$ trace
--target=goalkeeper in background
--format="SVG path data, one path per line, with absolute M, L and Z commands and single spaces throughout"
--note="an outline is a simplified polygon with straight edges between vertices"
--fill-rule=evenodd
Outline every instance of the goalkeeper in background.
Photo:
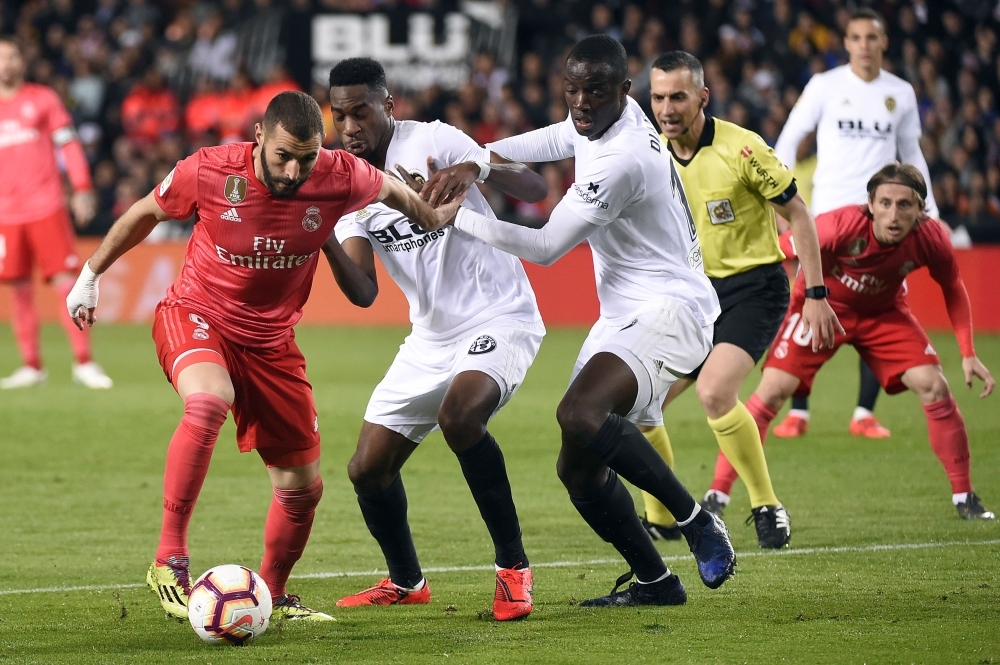
M 653 64 L 651 76 L 651 104 L 664 141 L 677 165 L 689 201 L 701 245 L 705 269 L 719 297 L 722 312 L 715 326 L 713 349 L 700 369 L 673 384 L 664 402 L 664 408 L 691 383 L 697 381 L 697 394 L 720 446 L 715 479 L 701 506 L 721 517 L 738 470 L 747 485 L 760 548 L 783 548 L 791 536 L 789 516 L 773 492 L 760 437 L 752 414 L 754 397 L 746 406 L 737 397 L 742 383 L 774 339 L 789 304 L 789 284 L 775 226 L 775 210 L 790 222 L 807 287 L 802 319 L 819 348 L 832 346 L 840 324 L 825 297 L 815 223 L 797 189 L 793 176 L 758 135 L 705 113 L 709 95 L 700 61 L 686 52 L 676 51 L 661 55 Z M 647 529 L 654 538 L 677 538 L 674 517 L 652 497 L 644 494 Z M 645 434 L 672 466 L 673 458 L 665 428 L 648 428 Z

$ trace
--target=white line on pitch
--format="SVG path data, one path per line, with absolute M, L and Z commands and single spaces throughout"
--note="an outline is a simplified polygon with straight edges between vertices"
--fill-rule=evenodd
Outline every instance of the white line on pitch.
M 1000 538 L 977 541 L 956 541 L 858 546 L 820 547 L 763 551 L 737 552 L 737 558 L 779 556 L 897 551 L 964 546 L 977 546 L 1000 545 Z M 144 583 L 124 583 L 122 584 L 108 584 L 47 587 L 31 589 L 14 589 L 0 590 L 0 596 L 22 594 L 112 590 L 144 587 Z M 323 572 L 292 575 L 292 579 L 325 579 L 387 575 L 386 571 L 375 569 L 366 571 Z M 622 563 L 621 558 L 604 558 L 581 561 L 564 561 L 533 563 L 531 568 L 554 568 L 598 565 Z M 494 570 L 494 565 L 476 565 L 472 566 L 451 566 L 422 568 L 424 573 L 439 573 L 468 572 Z M 664 556 L 663 561 L 669 562 L 690 560 L 690 554 Z

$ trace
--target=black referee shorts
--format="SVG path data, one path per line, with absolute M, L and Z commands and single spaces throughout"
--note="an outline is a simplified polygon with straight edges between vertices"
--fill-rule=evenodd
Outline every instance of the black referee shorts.
M 788 276 L 781 263 L 758 266 L 742 273 L 723 278 L 710 278 L 720 301 L 721 312 L 714 329 L 714 344 L 730 343 L 746 351 L 756 363 L 770 346 L 778 331 L 788 308 L 790 292 Z M 702 367 L 698 367 L 689 377 L 696 379 Z

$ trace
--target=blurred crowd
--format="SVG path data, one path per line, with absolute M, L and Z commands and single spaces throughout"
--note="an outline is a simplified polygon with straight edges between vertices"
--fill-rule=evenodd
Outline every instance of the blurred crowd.
M 152 188 L 180 159 L 205 144 L 252 139 L 252 129 L 272 95 L 287 88 L 310 91 L 329 114 L 325 84 L 312 80 L 311 19 L 316 13 L 373 11 L 402 14 L 414 8 L 440 15 L 457 9 L 458 0 L 195 0 L 194 4 L 128 0 L 0 0 L 0 32 L 16 34 L 24 46 L 29 79 L 52 86 L 61 94 L 74 117 L 93 168 L 102 211 L 89 231 L 103 234 L 115 217 Z M 563 120 L 567 113 L 562 93 L 562 65 L 569 46 L 589 34 L 606 33 L 622 41 L 629 56 L 633 97 L 648 109 L 649 65 L 664 50 L 683 49 L 702 58 L 711 95 L 709 113 L 752 129 L 773 145 L 801 90 L 812 75 L 846 62 L 841 35 L 855 3 L 844 0 L 606 0 L 501 0 L 516 33 L 515 58 L 502 64 L 490 52 L 470 55 L 470 79 L 456 91 L 432 87 L 412 94 L 393 89 L 397 118 L 448 121 L 482 143 Z M 915 87 L 924 132 L 922 143 L 942 218 L 954 228 L 963 226 L 975 240 L 1000 242 L 1000 49 L 1000 12 L 993 3 L 950 0 L 883 0 L 869 4 L 885 17 L 890 39 L 885 67 Z M 545 219 L 567 187 L 573 171 L 566 163 L 543 165 L 542 172 L 550 184 L 550 199 L 534 205 L 521 204 L 492 195 L 499 212 L 532 223 Z M 328 146 L 339 145 L 328 121 Z M 799 155 L 805 159 L 812 148 L 807 140 Z

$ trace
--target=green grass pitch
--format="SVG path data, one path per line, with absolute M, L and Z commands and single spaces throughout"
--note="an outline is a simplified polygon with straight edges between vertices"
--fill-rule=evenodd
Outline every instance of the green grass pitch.
M 430 606 L 338 610 L 334 601 L 379 579 L 384 563 L 360 516 L 345 470 L 370 392 L 388 366 L 405 330 L 300 328 L 320 415 L 326 491 L 309 546 L 289 587 L 309 604 L 333 613 L 337 623 L 274 625 L 258 642 L 243 650 L 202 645 L 188 625 L 168 621 L 142 582 L 158 538 L 164 449 L 180 415 L 180 403 L 158 369 L 147 326 L 98 327 L 94 332 L 97 357 L 117 383 L 111 392 L 86 391 L 69 383 L 69 354 L 59 328 L 46 327 L 43 341 L 51 380 L 42 388 L 0 394 L 0 663 L 583 663 L 1000 663 L 1000 524 L 961 522 L 951 505 L 947 479 L 927 443 L 923 414 L 913 394 L 880 399 L 877 412 L 894 435 L 886 441 L 856 440 L 845 433 L 857 388 L 856 355 L 842 351 L 816 381 L 812 429 L 804 440 L 771 439 L 766 449 L 775 489 L 793 518 L 792 548 L 776 554 L 757 550 L 745 489 L 739 483 L 726 518 L 740 556 L 737 576 L 715 592 L 700 584 L 692 558 L 680 542 L 659 546 L 689 590 L 689 603 L 683 607 L 604 610 L 575 607 L 577 600 L 605 594 L 625 565 L 577 516 L 553 471 L 559 443 L 554 413 L 585 331 L 551 330 L 523 387 L 490 427 L 504 450 L 529 554 L 535 569 L 535 611 L 525 622 L 495 623 L 489 616 L 493 587 L 492 546 L 456 462 L 438 433 L 428 438 L 404 470 L 414 537 L 434 593 Z M 269 486 L 258 457 L 237 454 L 231 420 L 223 432 L 190 530 L 193 572 L 224 562 L 259 566 Z M 934 339 L 970 430 L 974 484 L 989 508 L 1000 508 L 1000 394 L 981 401 L 963 386 L 955 341 L 941 334 Z M 690 391 L 667 413 L 679 475 L 697 497 L 705 490 L 713 469 L 717 446 Z M 1000 337 L 980 336 L 977 347 L 984 362 L 1000 374 Z M 0 374 L 18 365 L 9 327 L 0 327 Z

